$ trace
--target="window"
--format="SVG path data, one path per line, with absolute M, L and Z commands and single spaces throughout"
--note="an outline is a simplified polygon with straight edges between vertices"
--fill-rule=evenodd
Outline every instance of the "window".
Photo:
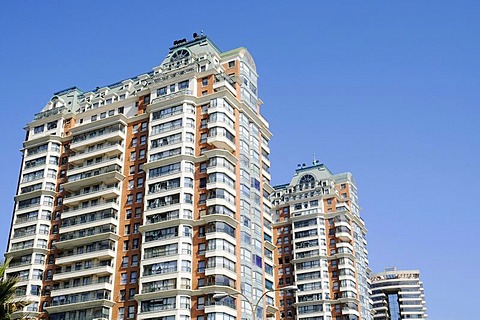
M 125 308 L 123 307 L 119 307 L 118 320 L 123 320 L 124 318 Z M 125 300 L 121 300 L 119 301 L 123 301 Z
M 128 267 L 129 257 L 127 256 L 126 256 L 122 257 L 121 269 L 122 268 L 126 268 Z
M 137 179 L 137 188 L 139 188 L 143 186 L 144 184 L 144 179 L 145 178 L 141 177 Z
M 118 107 L 118 112 L 119 114 L 123 114 L 124 112 L 124 107 L 120 107 L 119 109 Z
M 138 255 L 132 255 L 131 259 L 132 257 L 131 266 L 133 267 L 138 266 Z
M 49 130 L 57 128 L 57 121 L 55 121 L 47 123 L 47 130 Z
M 139 249 L 139 239 L 133 239 L 133 243 L 132 248 L 134 250 Z
M 40 125 L 42 126 L 38 126 L 34 127 L 34 134 L 40 133 L 44 131 L 44 125 Z
M 137 138 L 133 138 L 131 142 L 131 147 L 136 147 L 137 145 Z
M 173 84 L 171 85 L 170 86 L 170 93 L 174 93 L 175 91 L 176 86 L 177 85 Z
M 91 117 L 91 121 L 96 121 L 97 119 L 97 115 L 92 115 Z
M 147 130 L 147 122 L 142 122 L 141 125 L 141 130 L 142 132 Z
M 136 289 L 135 288 L 131 288 L 130 290 L 129 288 L 129 300 L 133 300 L 136 293 Z
M 102 112 L 100 115 L 101 120 L 102 119 L 106 118 L 106 112 Z
M 130 283 L 136 283 L 137 281 L 137 273 L 136 271 L 132 271 L 130 277 Z
M 129 320 L 130 318 L 134 318 L 135 314 L 135 306 L 129 306 L 128 309 L 128 316 Z
M 108 116 L 113 116 L 115 112 L 115 110 L 109 110 L 108 112 Z
M 141 216 L 142 214 L 142 209 L 141 207 L 137 207 L 136 209 L 135 207 L 135 218 L 137 218 Z
M 161 87 L 163 88 L 159 88 L 157 91 L 157 95 L 159 96 L 166 95 L 167 93 L 167 87 Z
M 126 219 L 131 219 L 132 215 L 132 211 L 131 209 L 127 209 L 126 212 Z
M 179 90 L 186 89 L 189 87 L 189 81 L 187 80 L 180 82 L 178 85 Z
M 136 159 L 136 152 L 134 151 L 130 153 L 130 161 L 135 161 Z
M 145 149 L 143 149 L 139 151 L 139 159 L 144 159 L 145 157 Z
M 202 133 L 200 137 L 200 143 L 206 143 L 207 141 L 207 133 Z
M 120 290 L 120 294 L 119 301 L 125 301 L 126 293 L 126 291 L 124 290 Z M 123 318 L 124 317 L 120 318 L 123 319 Z
M 140 145 L 145 145 L 146 143 L 146 136 L 144 135 L 145 136 L 141 136 L 140 139 Z
M 127 273 L 122 273 L 121 276 L 121 284 L 126 284 L 127 282 Z
M 142 202 L 143 198 L 143 193 L 141 192 L 139 193 L 137 193 L 136 196 L 136 202 L 138 203 Z
M 127 197 L 127 204 L 132 204 L 133 202 L 133 195 L 131 194 L 130 193 Z
M 201 95 L 204 96 L 206 96 L 208 93 L 208 91 L 204 90 L 206 91 L 202 91 Z
M 204 308 L 205 302 L 205 298 L 203 297 L 198 297 L 197 300 L 197 310 L 203 310 Z
M 135 166 L 130 166 L 129 168 L 129 172 L 130 174 L 134 174 L 135 172 Z
M 202 86 L 207 86 L 208 84 L 208 77 L 204 77 L 206 78 L 202 78 Z
M 138 234 L 139 233 L 139 229 L 140 223 L 136 223 L 134 224 L 134 228 L 133 232 L 134 234 Z
M 198 272 L 202 273 L 205 272 L 205 266 L 206 264 L 204 260 L 200 261 L 198 261 Z
M 130 233 L 130 225 L 125 225 L 125 227 L 124 231 L 125 229 L 124 233 L 125 235 L 129 235 Z
M 129 247 L 129 240 L 125 240 L 123 244 L 123 251 L 128 251 Z
M 233 68 L 235 65 L 235 61 L 232 61 L 228 62 L 228 68 Z
M 206 247 L 205 243 L 200 243 L 198 246 L 198 254 L 200 255 L 204 255 L 205 253 Z

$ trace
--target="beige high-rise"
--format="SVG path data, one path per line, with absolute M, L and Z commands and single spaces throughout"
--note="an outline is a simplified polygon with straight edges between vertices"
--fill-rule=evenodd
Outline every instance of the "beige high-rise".
M 315 160 L 312 166 L 300 165 L 289 183 L 277 186 L 271 198 L 273 203 L 274 221 L 275 262 L 278 266 L 275 270 L 278 288 L 295 283 L 299 288 L 295 296 L 278 292 L 277 297 L 280 319 L 313 320 L 343 320 L 372 319 L 368 277 L 369 273 L 365 223 L 361 217 L 356 185 L 351 173 L 334 174 L 324 165 Z

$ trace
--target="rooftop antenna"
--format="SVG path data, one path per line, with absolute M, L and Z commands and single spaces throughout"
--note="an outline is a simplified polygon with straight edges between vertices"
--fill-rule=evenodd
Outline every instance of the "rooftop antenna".
M 317 163 L 316 156 L 314 152 L 313 154 L 313 165 L 316 165 Z

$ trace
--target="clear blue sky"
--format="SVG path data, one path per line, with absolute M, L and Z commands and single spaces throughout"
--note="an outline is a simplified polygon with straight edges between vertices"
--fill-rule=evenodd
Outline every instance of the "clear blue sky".
M 146 72 L 161 62 L 173 41 L 203 30 L 225 51 L 242 45 L 248 48 L 256 61 L 260 76 L 259 91 L 264 103 L 263 114 L 269 120 L 274 137 L 271 144 L 273 184 L 288 183 L 298 163 L 311 162 L 313 153 L 334 172 L 352 171 L 356 178 L 368 232 L 370 266 L 376 272 L 387 266 L 420 269 L 425 287 L 428 311 L 431 319 L 440 320 L 464 319 L 477 303 L 479 281 L 480 257 L 478 234 L 480 220 L 475 196 L 480 194 L 479 182 L 480 20 L 480 3 L 476 1 L 429 1 L 413 0 L 391 1 L 353 1 L 270 1 L 218 2 L 180 1 L 4 1 L 0 13 L 0 60 L 1 124 L 5 137 L 2 147 L 0 186 L 0 210 L 3 223 L 0 227 L 0 247 L 5 249 L 21 157 L 19 152 L 24 138 L 23 126 L 40 110 L 56 91 L 75 85 L 87 90 Z

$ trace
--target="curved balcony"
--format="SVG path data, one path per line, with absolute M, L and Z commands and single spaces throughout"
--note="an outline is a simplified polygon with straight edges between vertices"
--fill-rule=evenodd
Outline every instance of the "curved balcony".
M 216 134 L 210 134 L 207 138 L 207 143 L 208 143 L 218 148 L 227 150 L 233 153 L 236 149 L 235 142 L 228 138 L 226 134 L 224 133 L 218 133 Z

